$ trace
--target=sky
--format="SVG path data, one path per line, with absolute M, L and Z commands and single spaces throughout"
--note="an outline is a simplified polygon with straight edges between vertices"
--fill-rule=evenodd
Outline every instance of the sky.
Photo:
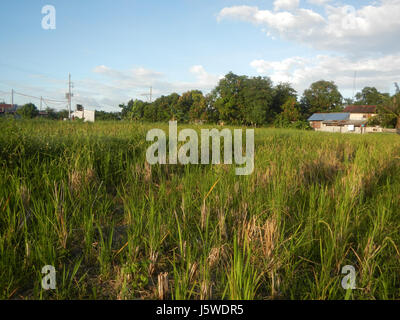
M 231 71 L 240 75 L 271 77 L 274 83 L 290 82 L 300 95 L 315 81 L 323 79 L 336 82 L 344 97 L 351 97 L 365 86 L 374 86 L 382 92 L 394 92 L 394 82 L 400 82 L 400 0 L 357 1 L 353 0 L 277 0 L 273 1 L 257 0 L 84 0 L 2 0 L 0 6 L 0 99 L 10 103 L 12 89 L 16 91 L 14 102 L 20 104 L 33 101 L 39 107 L 40 100 L 22 95 L 46 98 L 46 106 L 61 109 L 66 107 L 65 94 L 68 90 L 68 74 L 71 73 L 74 95 L 72 104 L 83 104 L 86 108 L 108 111 L 119 111 L 118 105 L 132 99 L 146 100 L 151 86 L 154 98 L 176 92 L 180 94 L 190 89 L 199 89 L 206 93 L 213 89 L 224 75 Z M 48 11 L 41 12 L 46 4 L 55 8 L 55 29 L 44 29 L 41 20 L 49 24 Z

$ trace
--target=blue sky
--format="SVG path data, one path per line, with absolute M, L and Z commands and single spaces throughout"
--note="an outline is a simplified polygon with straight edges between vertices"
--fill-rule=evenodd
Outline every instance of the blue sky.
M 394 91 L 393 81 L 400 81 L 400 60 L 398 38 L 400 27 L 400 0 L 364 1 L 292 0 L 259 1 L 253 0 L 178 0 L 166 1 L 98 0 L 94 1 L 56 0 L 37 1 L 5 0 L 0 4 L 0 39 L 2 46 L 0 53 L 0 99 L 9 102 L 11 89 L 30 95 L 49 97 L 64 101 L 69 71 L 74 83 L 74 102 L 93 108 L 117 112 L 117 106 L 131 98 L 147 99 L 142 95 L 152 85 L 155 96 L 194 89 L 200 89 L 207 92 L 216 85 L 219 79 L 229 71 L 250 76 L 270 76 L 275 83 L 283 81 L 291 82 L 300 95 L 314 81 L 322 79 L 335 81 L 345 96 L 353 96 L 354 75 L 357 71 L 356 89 L 371 84 L 384 91 Z M 46 5 L 53 5 L 56 10 L 56 30 L 42 29 L 42 8 Z M 15 103 L 24 103 L 31 99 L 16 94 Z M 65 104 L 59 103 L 50 106 L 61 109 Z

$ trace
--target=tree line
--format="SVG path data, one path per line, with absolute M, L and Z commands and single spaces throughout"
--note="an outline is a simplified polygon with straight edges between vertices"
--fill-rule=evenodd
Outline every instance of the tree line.
M 275 86 L 269 77 L 250 77 L 229 72 L 210 93 L 204 95 L 201 90 L 191 90 L 180 95 L 176 93 L 161 96 L 151 103 L 136 99 L 119 105 L 120 112 L 95 111 L 96 120 L 130 120 L 150 122 L 165 122 L 173 119 L 181 123 L 219 123 L 236 125 L 288 127 L 303 129 L 310 128 L 307 120 L 310 115 L 319 112 L 342 112 L 345 105 L 378 105 L 378 116 L 371 119 L 369 124 L 400 129 L 400 89 L 396 82 L 396 93 L 392 96 L 388 93 L 379 92 L 375 87 L 366 87 L 356 94 L 354 99 L 343 98 L 336 84 L 332 81 L 321 80 L 313 83 L 299 96 L 290 83 L 280 83 Z M 17 113 L 24 118 L 33 118 L 39 115 L 37 107 L 33 103 L 28 103 L 18 109 Z M 56 111 L 47 107 L 45 117 L 52 119 L 61 119 L 68 118 L 68 110 Z
M 342 112 L 345 105 L 378 105 L 379 116 L 374 119 L 375 123 L 387 127 L 400 126 L 400 109 L 395 106 L 396 97 L 400 95 L 399 89 L 396 83 L 397 92 L 393 97 L 388 93 L 379 92 L 375 87 L 366 87 L 356 94 L 354 99 L 345 99 L 340 93 L 336 84 L 332 81 L 321 80 L 313 83 L 303 93 L 300 98 L 290 83 L 280 83 L 276 85 L 267 77 L 254 77 L 242 76 L 229 72 L 210 93 L 205 95 L 200 90 L 191 90 L 180 95 L 176 93 L 160 97 L 151 103 L 136 99 L 120 105 L 122 119 L 151 122 L 163 122 L 171 120 L 175 120 L 181 123 L 220 123 L 237 125 L 260 126 L 272 125 L 278 127 L 308 128 L 307 118 L 315 112 Z

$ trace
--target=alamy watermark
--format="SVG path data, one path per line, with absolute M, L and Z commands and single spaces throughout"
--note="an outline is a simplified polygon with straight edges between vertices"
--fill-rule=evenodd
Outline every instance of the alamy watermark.
M 235 169 L 236 175 L 250 175 L 254 170 L 254 129 L 246 129 L 246 154 L 243 156 L 242 139 L 242 129 L 234 129 L 232 136 L 232 131 L 226 128 L 220 131 L 217 129 L 201 129 L 200 146 L 201 154 L 199 158 L 199 138 L 197 132 L 192 129 L 182 129 L 178 135 L 177 121 L 169 121 L 169 132 L 168 147 L 169 151 L 168 164 L 177 164 L 178 162 L 182 164 L 210 164 L 210 138 L 212 142 L 212 149 L 211 164 L 221 164 L 221 136 L 224 141 L 223 147 L 224 159 L 223 164 L 233 164 L 233 160 L 237 165 L 242 166 Z M 167 164 L 167 144 L 166 133 L 160 129 L 152 129 L 147 133 L 146 140 L 154 142 L 147 150 L 146 154 L 146 158 L 149 164 Z M 178 151 L 178 142 L 187 142 L 181 146 Z
M 41 24 L 42 28 L 46 30 L 52 30 L 56 29 L 56 10 L 54 6 L 52 5 L 46 5 L 42 7 L 41 13 L 45 15 L 42 19 Z
M 46 275 L 42 278 L 41 286 L 42 285 L 43 290 L 51 290 L 49 289 L 55 290 L 56 288 L 56 271 L 53 265 L 47 265 L 42 268 L 41 273 Z
M 342 28 L 346 30 L 354 30 L 358 28 L 357 17 L 357 13 L 356 9 L 352 6 L 351 5 L 347 5 L 341 8 L 342 14 Z
M 352 289 L 352 290 L 356 289 L 356 270 L 354 266 L 351 265 L 347 265 L 342 268 L 342 274 L 346 274 L 345 278 L 344 276 L 341 283 L 343 289 L 348 290 L 348 289 Z

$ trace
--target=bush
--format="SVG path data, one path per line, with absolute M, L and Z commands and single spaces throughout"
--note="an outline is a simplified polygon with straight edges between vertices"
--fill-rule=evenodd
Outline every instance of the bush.
M 290 128 L 304 130 L 310 130 L 312 129 L 307 121 L 300 120 L 294 121 L 289 121 L 289 120 L 285 118 L 280 114 L 280 116 L 279 114 L 274 122 L 274 126 L 277 128 Z

